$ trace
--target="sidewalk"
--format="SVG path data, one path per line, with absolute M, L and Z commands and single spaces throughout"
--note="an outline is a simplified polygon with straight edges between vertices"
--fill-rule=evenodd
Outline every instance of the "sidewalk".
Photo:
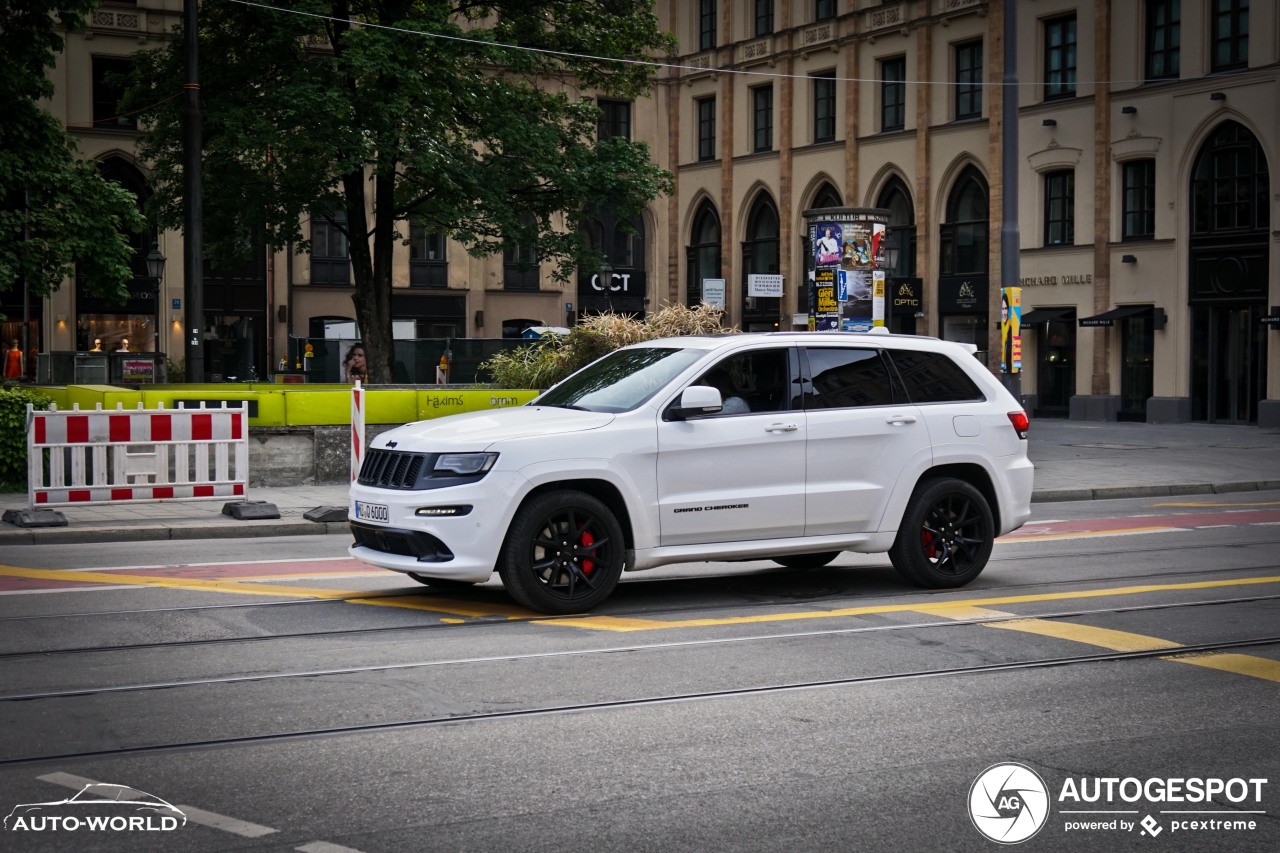
M 1162 425 L 1085 422 L 1042 419 L 1032 421 L 1029 453 L 1036 466 L 1034 502 L 1161 496 L 1280 489 L 1280 430 L 1201 424 Z M 346 507 L 348 490 L 345 484 L 278 488 L 250 488 L 248 500 L 275 503 L 281 517 L 275 520 L 240 521 L 222 514 L 223 500 L 76 507 L 61 509 L 68 521 L 67 527 L 23 529 L 0 521 L 0 547 L 17 544 L 200 539 L 322 534 L 350 535 L 346 522 L 312 522 L 302 516 L 317 507 Z M 26 494 L 0 494 L 0 511 L 27 508 Z

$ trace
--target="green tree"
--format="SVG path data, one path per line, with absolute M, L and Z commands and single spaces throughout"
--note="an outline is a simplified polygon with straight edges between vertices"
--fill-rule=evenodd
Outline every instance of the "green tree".
M 670 175 L 654 166 L 645 145 L 620 138 L 597 141 L 596 93 L 615 98 L 639 98 L 652 86 L 652 68 L 623 60 L 670 52 L 675 40 L 659 29 L 650 0 L 516 0 L 482 3 L 453 0 L 299 0 L 288 12 L 232 2 L 201 6 L 200 67 L 204 131 L 205 240 L 210 257 L 227 258 L 244 249 L 243 235 L 262 227 L 272 247 L 308 250 L 307 217 L 325 217 L 347 233 L 355 287 L 355 313 L 366 345 L 370 382 L 390 382 L 393 357 L 391 335 L 392 248 L 407 237 L 409 217 L 462 243 L 478 258 L 518 246 L 553 264 L 558 278 L 567 281 L 575 265 L 599 262 L 578 232 L 583 210 L 606 201 L 625 218 L 670 188 Z M 177 227 L 182 217 L 182 102 L 171 100 L 149 115 L 141 153 L 153 166 L 156 212 L 162 223 Z M 154 104 L 182 86 L 183 54 L 181 42 L 137 58 L 127 104 Z
M 63 47 L 62 31 L 83 28 L 86 17 L 99 3 L 95 0 L 10 0 L 0 21 L 0 107 L 5 115 L 0 124 L 0 291 L 12 288 L 24 279 L 36 297 L 47 295 L 79 266 L 90 288 L 100 295 L 124 298 L 133 275 L 129 264 L 133 253 L 125 231 L 140 231 L 145 224 L 133 194 L 102 177 L 93 163 L 77 159 L 74 141 L 59 121 L 41 106 L 40 99 L 53 97 L 54 87 L 47 74 Z

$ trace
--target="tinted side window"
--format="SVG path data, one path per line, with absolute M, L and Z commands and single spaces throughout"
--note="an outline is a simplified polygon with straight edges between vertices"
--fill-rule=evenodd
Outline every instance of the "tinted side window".
M 893 404 L 893 386 L 890 374 L 880 352 L 874 349 L 828 348 L 806 347 L 811 375 L 810 390 L 805 396 L 805 407 L 811 409 L 860 407 Z
M 905 387 L 907 396 L 912 403 L 926 403 L 977 400 L 984 400 L 985 396 L 973 380 L 946 354 L 922 351 L 899 350 L 892 352 L 891 358 Z
M 788 350 L 783 348 L 750 351 L 734 355 L 722 360 L 696 381 L 700 384 L 709 384 L 720 389 L 726 403 L 725 414 L 752 412 L 786 411 L 790 406 L 787 390 L 789 382 Z M 728 402 L 731 398 L 739 398 L 732 406 Z

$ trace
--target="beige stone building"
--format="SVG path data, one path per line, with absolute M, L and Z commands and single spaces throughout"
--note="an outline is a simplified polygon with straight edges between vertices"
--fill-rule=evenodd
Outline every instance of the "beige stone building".
M 1246 0 L 896 0 L 657 0 L 659 20 L 678 37 L 682 52 L 660 71 L 654 97 L 633 103 L 608 103 L 600 131 L 647 141 L 659 163 L 677 175 L 677 191 L 653 204 L 629 235 L 603 215 L 594 227 L 611 265 L 562 287 L 547 272 L 521 273 L 510 259 L 473 260 L 458 246 L 420 232 L 398 258 L 393 314 L 402 337 L 502 337 L 531 324 L 562 325 L 583 310 L 645 311 L 663 303 L 722 299 L 732 322 L 748 330 L 805 327 L 811 250 L 804 212 L 833 206 L 890 210 L 889 327 L 975 343 L 993 369 L 1000 369 L 1001 287 L 1022 287 L 1022 393 L 1034 414 L 1080 418 L 1280 424 L 1280 233 L 1274 224 L 1280 187 L 1271 176 L 1280 153 L 1280 8 Z M 292 340 L 322 336 L 353 318 L 340 238 L 322 232 L 313 256 L 266 255 L 250 270 L 206 272 L 205 303 L 212 327 L 235 335 L 259 366 L 276 364 Z M 99 69 L 152 43 L 180 13 L 180 0 L 105 3 L 91 34 L 72 36 L 56 72 L 59 95 L 52 107 L 77 135 L 83 152 L 132 187 L 147 169 L 130 156 L 133 128 L 113 119 Z M 40 346 L 54 351 L 82 347 L 89 324 L 120 322 L 119 316 L 80 299 L 72 282 L 40 308 Z M 156 245 L 170 259 L 154 310 L 154 348 L 181 351 L 181 235 L 160 234 Z M 1018 270 L 1000 269 L 1004 186 L 1016 179 Z M 1006 11 L 1015 15 L 1017 114 L 1006 121 L 1002 103 Z M 1016 175 L 1002 170 L 1006 127 L 1016 127 Z M 781 277 L 781 290 L 752 293 L 752 276 Z M 138 323 L 148 304 L 142 296 L 125 311 L 125 323 Z

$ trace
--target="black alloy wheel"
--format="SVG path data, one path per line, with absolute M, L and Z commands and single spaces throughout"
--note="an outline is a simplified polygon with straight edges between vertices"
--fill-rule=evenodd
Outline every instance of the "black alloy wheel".
M 993 514 L 984 496 L 973 486 L 961 480 L 949 478 L 937 478 L 920 483 L 908 504 L 894 544 L 888 553 L 896 570 L 911 583 L 928 588 L 953 588 L 963 586 L 978 576 L 985 567 L 993 548 L 994 526 Z
M 505 587 L 521 605 L 540 612 L 558 614 L 583 612 L 604 601 L 616 586 L 624 566 L 625 546 L 622 530 L 614 515 L 604 503 L 589 494 L 568 490 L 561 490 L 537 495 L 520 508 L 513 520 L 501 552 L 498 570 Z

